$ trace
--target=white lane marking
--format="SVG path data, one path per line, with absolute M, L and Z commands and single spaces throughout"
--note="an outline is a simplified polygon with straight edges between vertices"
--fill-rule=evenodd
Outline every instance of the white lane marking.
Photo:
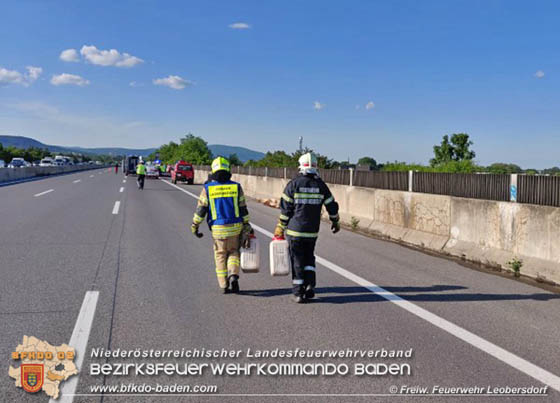
M 76 353 L 75 360 L 75 364 L 78 370 L 78 374 L 70 377 L 63 385 L 60 390 L 61 395 L 58 400 L 50 399 L 48 403 L 71 403 L 74 398 L 74 394 L 78 385 L 79 375 L 82 369 L 82 364 L 86 353 L 86 349 L 95 313 L 99 295 L 99 291 L 88 291 L 85 295 L 75 326 L 68 345 L 74 348 Z
M 121 187 L 119 191 L 121 194 L 124 190 L 124 187 Z
M 118 214 L 120 205 L 120 201 L 116 201 L 114 207 L 112 211 L 113 216 L 114 215 Z
M 73 183 L 77 183 L 81 182 L 81 179 L 77 179 L 79 180 L 74 180 Z
M 94 176 L 93 174 L 88 177 L 92 178 L 94 177 Z
M 560 377 L 492 343 L 463 328 L 420 307 L 345 269 L 319 256 L 316 256 L 316 261 L 330 270 L 363 287 L 409 312 L 477 348 L 499 360 L 554 389 L 560 392 Z M 263 228 L 251 223 L 251 225 L 254 229 L 271 238 L 274 237 L 272 233 Z M 192 193 L 167 181 L 163 180 L 166 183 L 197 199 L 199 198 Z
M 121 181 L 124 183 L 126 183 L 126 180 Z
M 49 190 L 39 193 L 35 194 L 34 197 L 38 197 L 49 193 L 54 191 L 54 189 L 49 189 Z

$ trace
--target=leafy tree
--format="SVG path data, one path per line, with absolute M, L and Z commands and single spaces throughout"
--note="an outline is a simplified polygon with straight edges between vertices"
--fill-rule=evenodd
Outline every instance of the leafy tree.
M 548 168 L 543 170 L 543 174 L 551 175 L 555 175 L 560 176 L 560 167 L 558 167 L 554 166 L 556 167 Z
M 447 163 L 450 161 L 454 161 L 473 160 L 476 155 L 474 151 L 469 149 L 473 144 L 473 142 L 469 140 L 469 135 L 464 133 L 456 133 L 451 136 L 450 140 L 448 135 L 444 135 L 441 144 L 433 147 L 434 154 L 434 158 L 430 160 L 430 165 L 434 167 L 438 165 Z
M 273 167 L 292 167 L 297 166 L 297 163 L 292 156 L 283 151 L 276 151 L 272 152 L 267 152 L 263 158 L 257 161 L 251 160 L 247 161 L 244 165 L 246 166 Z
M 375 159 L 371 157 L 363 157 L 358 160 L 357 165 L 365 166 L 369 166 L 372 169 L 377 169 L 377 163 Z
M 202 138 L 194 136 L 194 135 L 190 133 L 183 138 L 182 138 L 178 147 L 174 154 L 177 160 L 183 160 L 198 165 L 207 165 L 211 164 L 212 158 L 212 154 L 206 142 Z
M 243 164 L 243 163 L 238 157 L 236 153 L 232 153 L 234 154 L 230 154 L 228 158 L 229 161 L 231 166 L 242 166 Z
M 486 168 L 486 172 L 487 172 L 495 174 L 506 174 L 519 173 L 523 172 L 521 168 L 518 165 L 509 163 L 494 163 L 492 164 Z
M 408 170 L 423 172 L 455 173 L 473 173 L 481 171 L 481 168 L 475 164 L 470 160 L 465 160 L 461 161 L 450 161 L 434 166 L 427 166 L 419 164 L 408 164 L 404 162 L 400 162 L 396 161 L 392 163 L 388 162 L 382 165 L 381 170 L 389 172 L 400 171 L 410 171 Z

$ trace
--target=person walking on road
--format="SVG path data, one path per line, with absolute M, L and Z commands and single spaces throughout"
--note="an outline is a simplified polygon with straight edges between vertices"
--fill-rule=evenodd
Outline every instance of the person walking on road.
M 136 168 L 136 173 L 138 177 L 137 182 L 139 189 L 143 190 L 144 186 L 145 176 L 146 172 L 146 168 L 143 161 L 139 161 L 139 162 Z
M 285 234 L 288 240 L 290 261 L 292 272 L 293 300 L 298 303 L 303 303 L 315 297 L 316 276 L 315 259 L 314 252 L 319 232 L 322 206 L 324 205 L 329 215 L 332 233 L 337 233 L 340 229 L 338 210 L 338 205 L 324 181 L 318 176 L 316 156 L 310 152 L 299 157 L 299 175 L 287 184 L 281 198 L 281 213 L 273 235 L 277 239 L 284 239 Z
M 213 246 L 217 279 L 220 289 L 224 294 L 229 292 L 231 285 L 231 292 L 239 293 L 240 249 L 241 245 L 246 248 L 250 247 L 250 235 L 254 232 L 249 222 L 249 215 L 244 194 L 240 184 L 231 180 L 230 164 L 228 160 L 222 157 L 218 157 L 211 164 L 212 174 L 210 180 L 205 183 L 200 195 L 191 227 L 192 233 L 200 238 L 199 227 L 206 217 L 214 242 Z
M 118 174 L 118 170 L 119 166 L 118 161 L 115 165 L 115 174 Z

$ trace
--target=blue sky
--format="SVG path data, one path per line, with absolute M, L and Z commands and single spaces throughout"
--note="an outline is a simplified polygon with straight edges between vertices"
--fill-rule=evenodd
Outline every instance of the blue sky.
M 372 156 L 380 162 L 398 160 L 426 163 L 432 155 L 432 147 L 445 134 L 464 131 L 471 135 L 479 163 L 514 162 L 526 168 L 560 165 L 560 29 L 558 23 L 560 3 L 553 1 L 335 1 L 130 1 L 2 1 L 0 29 L 0 133 L 30 136 L 46 143 L 59 145 L 147 147 L 157 146 L 192 132 L 212 143 L 238 145 L 262 151 L 281 149 L 295 151 L 300 135 L 307 146 L 338 160 Z

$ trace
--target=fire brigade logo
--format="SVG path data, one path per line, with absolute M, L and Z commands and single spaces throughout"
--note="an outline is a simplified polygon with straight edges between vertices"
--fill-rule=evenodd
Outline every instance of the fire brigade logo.
M 20 368 L 21 368 L 21 378 L 22 388 L 26 391 L 31 393 L 35 393 L 42 389 L 43 384 L 44 374 L 44 364 L 22 364 Z
M 23 340 L 10 355 L 15 364 L 19 363 L 20 367 L 10 365 L 9 370 L 9 376 L 15 380 L 15 386 L 23 389 L 27 392 L 32 393 L 42 391 L 55 400 L 60 396 L 59 386 L 71 376 L 78 374 L 78 370 L 74 362 L 75 356 L 75 349 L 65 344 L 54 346 L 45 341 L 32 336 L 23 336 Z

